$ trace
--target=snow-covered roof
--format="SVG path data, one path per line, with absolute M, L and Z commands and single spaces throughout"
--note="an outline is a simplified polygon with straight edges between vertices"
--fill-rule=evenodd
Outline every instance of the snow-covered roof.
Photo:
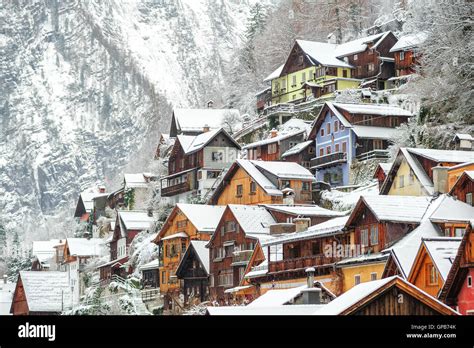
M 98 256 L 102 255 L 102 248 L 103 240 L 100 238 L 92 238 L 88 239 L 84 238 L 67 238 L 67 244 L 69 251 L 70 256 Z
M 193 109 L 175 108 L 173 112 L 178 129 L 182 132 L 186 131 L 193 132 L 202 132 L 205 125 L 207 125 L 211 129 L 217 129 L 222 127 L 224 118 L 229 115 L 236 119 L 240 119 L 240 112 L 236 109 L 216 109 L 212 108 L 198 109 Z
M 366 114 L 371 115 L 394 116 L 405 116 L 409 117 L 414 115 L 411 112 L 396 106 L 392 106 L 387 104 L 375 104 L 361 103 L 357 104 L 335 103 L 331 103 L 336 107 L 344 110 L 352 114 Z
M 185 154 L 190 154 L 197 151 L 201 149 L 211 142 L 214 137 L 221 132 L 225 133 L 227 136 L 233 140 L 231 136 L 222 128 L 218 128 L 213 130 L 208 131 L 195 136 L 185 135 L 178 135 L 177 137 L 182 147 Z M 236 147 L 240 147 L 235 141 Z
M 345 213 L 343 212 L 326 209 L 317 205 L 294 205 L 272 204 L 261 204 L 265 207 L 270 210 L 281 212 L 293 215 L 304 216 L 329 216 L 336 217 L 345 215 Z
M 388 173 L 390 170 L 393 164 L 394 163 L 378 163 L 378 167 L 379 165 L 382 170 L 383 170 L 385 174 L 389 174 Z
M 407 162 L 409 166 L 412 170 L 422 186 L 430 195 L 434 193 L 434 188 L 433 183 L 428 175 L 418 160 L 409 152 L 407 148 L 400 148 L 400 150 Z
M 267 194 L 275 196 L 281 196 L 283 195 L 281 191 L 260 171 L 256 168 L 252 161 L 246 160 L 238 159 L 237 162 L 240 167 L 244 169 Z
M 307 169 L 297 163 L 293 162 L 285 162 L 283 163 L 279 161 L 251 161 L 253 165 L 270 173 L 281 179 L 293 179 L 308 180 L 315 181 L 314 175 Z
M 399 38 L 397 43 L 390 49 L 390 52 L 394 52 L 416 47 L 423 43 L 427 38 L 428 36 L 429 35 L 425 32 L 419 32 L 415 33 L 409 34 L 403 36 Z
M 189 236 L 184 232 L 178 232 L 167 236 L 160 239 L 161 241 L 174 239 L 179 238 L 188 238 Z
M 272 216 L 264 207 L 247 205 L 243 205 L 229 204 L 228 206 L 231 211 L 236 219 L 238 223 L 246 234 L 270 234 L 269 226 L 276 223 L 275 219 Z
M 85 210 L 88 212 L 92 212 L 92 211 L 94 207 L 93 200 L 95 196 L 99 195 L 99 194 L 96 190 L 90 189 L 86 191 L 85 191 L 80 194 L 80 196 L 84 205 Z
M 143 265 L 139 266 L 140 271 L 149 270 L 158 269 L 160 264 L 159 260 L 157 259 L 154 260 L 149 262 Z
M 152 225 L 154 221 L 152 217 L 148 216 L 147 212 L 137 211 L 118 211 L 118 216 L 123 223 L 125 228 L 128 230 L 144 230 L 149 229 Z
M 329 235 L 342 231 L 345 226 L 349 216 L 341 216 L 310 227 L 305 231 L 286 234 L 279 236 L 277 236 L 271 240 L 262 243 L 262 246 L 276 245 L 299 240 L 302 240 Z
M 66 309 L 71 302 L 71 289 L 69 285 L 68 273 L 64 272 L 50 271 L 46 272 L 26 271 L 21 271 L 20 276 L 24 289 L 29 311 L 32 312 L 60 312 L 64 309 Z
M 377 47 L 378 45 L 390 32 L 383 32 L 354 40 L 338 45 L 335 54 L 338 57 L 346 56 L 352 54 L 354 54 L 365 51 L 368 43 L 378 41 L 374 43 L 374 47 Z
M 279 306 L 284 305 L 291 301 L 296 297 L 300 295 L 301 290 L 308 288 L 305 284 L 304 286 L 296 287 L 287 289 L 271 290 L 268 291 L 247 305 L 249 307 L 266 307 Z
M 419 223 L 424 215 L 430 203 L 430 197 L 423 196 L 419 197 L 411 196 L 381 195 L 376 195 L 372 196 L 362 196 L 361 199 L 379 221 L 387 221 L 411 223 Z M 351 215 L 357 214 L 355 209 Z
M 456 133 L 455 136 L 455 138 L 457 138 L 461 140 L 463 140 L 474 141 L 474 137 L 473 137 L 469 134 L 460 133 Z
M 312 140 L 308 140 L 308 141 L 303 142 L 296 145 L 289 149 L 280 156 L 283 158 L 293 155 L 298 154 L 314 142 Z
M 305 130 L 298 130 L 294 132 L 278 134 L 277 136 L 265 139 L 248 144 L 242 147 L 242 149 L 249 149 L 269 144 L 282 141 L 283 140 L 305 133 Z
M 365 264 L 372 263 L 380 263 L 381 261 L 386 262 L 389 256 L 388 254 L 378 253 L 373 253 L 371 254 L 364 254 L 348 258 L 346 258 L 336 263 L 336 266 L 342 268 L 345 266 L 349 265 L 351 266 L 355 264 L 359 264 L 361 263 Z
M 391 139 L 395 137 L 400 131 L 395 128 L 384 127 L 370 126 L 365 126 L 353 125 L 352 129 L 358 138 L 365 139 Z
M 283 69 L 284 65 L 283 63 L 281 66 L 280 66 L 271 73 L 263 80 L 264 82 L 269 81 L 270 81 L 279 77 Z
M 58 245 L 63 244 L 64 244 L 64 240 L 62 240 L 60 244 L 60 239 L 52 239 L 48 241 L 33 241 L 32 250 L 32 256 L 37 257 L 40 262 L 44 262 L 48 260 L 54 256 L 56 250 L 54 247 Z
M 267 307 L 253 307 L 246 305 L 248 306 L 231 306 L 211 307 L 207 307 L 208 315 L 225 315 L 227 316 L 232 315 L 245 316 L 260 315 L 258 316 L 267 315 L 282 315 L 286 316 L 297 315 L 311 315 L 320 308 L 321 308 L 325 305 L 286 305 Z
M 143 173 L 138 173 L 134 174 L 126 173 L 124 176 L 125 187 L 130 188 L 146 188 L 147 186 L 147 182 Z
M 445 150 L 430 149 L 414 148 L 406 148 L 409 152 L 432 160 L 438 162 L 447 162 L 458 163 L 474 161 L 474 151 Z
M 442 195 L 443 201 L 437 208 L 429 217 L 432 222 L 445 222 L 449 221 L 458 222 L 469 222 L 474 216 L 474 207 L 451 196 Z
M 212 233 L 215 231 L 225 209 L 225 206 L 217 206 L 197 204 L 178 203 L 176 206 L 178 207 L 199 232 L 205 232 Z
M 444 281 L 445 281 L 450 270 L 459 248 L 462 238 L 463 237 L 438 237 L 434 238 L 424 238 L 423 243 L 432 260 Z
M 191 242 L 190 242 L 198 256 L 207 273 L 209 274 L 210 272 L 210 266 L 209 249 L 206 248 L 207 241 L 192 240 Z
M 338 59 L 337 48 L 339 47 L 335 44 L 332 44 L 323 42 L 319 42 L 302 40 L 296 40 L 297 43 L 308 57 L 315 65 L 319 63 L 320 64 L 326 66 L 333 66 L 338 67 L 353 68 L 353 66 L 341 59 Z

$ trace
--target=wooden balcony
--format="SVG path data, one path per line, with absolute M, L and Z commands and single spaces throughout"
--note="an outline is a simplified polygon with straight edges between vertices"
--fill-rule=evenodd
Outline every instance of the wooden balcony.
M 234 253 L 232 260 L 232 266 L 236 266 L 245 265 L 249 262 L 251 257 L 253 253 L 253 250 L 242 250 L 244 251 L 239 251 Z
M 328 257 L 323 254 L 319 254 L 317 255 L 277 261 L 273 261 L 269 263 L 269 273 L 275 273 L 287 271 L 303 270 L 309 267 L 314 267 L 332 264 L 340 260 L 339 258 L 332 257 Z
M 310 165 L 312 169 L 317 169 L 321 168 L 330 167 L 338 164 L 347 162 L 347 153 L 343 152 L 336 152 L 338 153 L 333 153 L 331 154 L 318 157 L 311 159 L 311 161 Z
M 171 186 L 166 187 L 161 189 L 161 196 L 164 197 L 168 197 L 176 195 L 187 192 L 191 190 L 190 186 L 188 182 L 185 182 Z
M 357 160 L 362 161 L 364 161 L 372 159 L 381 159 L 386 160 L 384 159 L 389 159 L 390 155 L 389 150 L 375 149 L 377 150 L 373 150 L 363 153 L 359 154 L 356 156 Z

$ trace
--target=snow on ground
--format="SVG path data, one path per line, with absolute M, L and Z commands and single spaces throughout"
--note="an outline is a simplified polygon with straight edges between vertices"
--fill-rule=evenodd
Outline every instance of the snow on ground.
M 350 210 L 354 208 L 361 195 L 367 196 L 374 195 L 378 195 L 379 191 L 377 183 L 371 183 L 371 184 L 356 189 L 350 192 L 345 192 L 335 189 L 330 190 L 322 191 L 321 198 L 325 207 L 330 206 L 332 210 L 341 211 L 345 211 Z

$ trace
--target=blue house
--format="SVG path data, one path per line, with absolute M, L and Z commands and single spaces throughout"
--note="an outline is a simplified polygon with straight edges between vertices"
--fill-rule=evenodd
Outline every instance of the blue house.
M 316 149 L 316 157 L 311 160 L 311 169 L 315 171 L 317 181 L 322 181 L 328 183 L 332 186 L 342 186 L 349 185 L 351 181 L 350 172 L 351 164 L 355 161 L 365 161 L 371 159 L 387 160 L 389 156 L 388 149 L 391 139 L 396 135 L 398 126 L 407 121 L 412 114 L 408 111 L 398 107 L 376 104 L 344 104 L 327 102 L 323 107 L 312 125 L 312 129 L 309 135 L 309 139 L 314 140 Z

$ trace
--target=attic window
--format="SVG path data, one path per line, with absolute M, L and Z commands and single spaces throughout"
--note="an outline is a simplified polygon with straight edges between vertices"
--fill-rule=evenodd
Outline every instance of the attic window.
M 353 58 L 355 62 L 356 61 L 358 60 L 358 55 L 356 54 L 355 53 Z
M 438 273 L 434 265 L 432 264 L 428 264 L 426 273 L 427 275 L 427 285 L 437 285 L 438 283 Z
M 301 64 L 303 63 L 304 59 L 303 55 L 300 55 L 298 58 L 298 63 Z

